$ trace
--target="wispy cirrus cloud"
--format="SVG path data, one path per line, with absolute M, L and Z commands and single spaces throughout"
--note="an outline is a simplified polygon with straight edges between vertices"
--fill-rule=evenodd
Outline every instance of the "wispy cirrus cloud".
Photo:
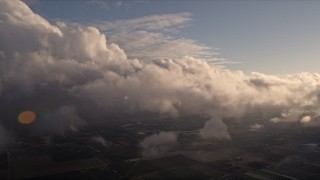
M 180 28 L 183 27 L 192 20 L 192 14 L 187 12 L 182 12 L 184 13 L 167 14 L 161 15 L 154 15 L 141 17 L 127 20 L 118 20 L 111 22 L 101 22 L 101 24 L 96 24 L 101 30 L 108 31 L 113 30 L 120 31 L 118 30 L 127 31 L 135 31 L 139 30 L 156 31 L 161 31 Z
M 167 59 L 184 57 L 186 55 L 205 60 L 210 63 L 215 64 L 223 64 L 232 62 L 222 58 L 217 57 L 218 54 L 216 49 L 187 38 L 177 37 L 177 33 L 180 29 L 185 27 L 192 22 L 192 14 L 187 12 L 181 12 L 183 13 L 168 14 L 147 16 L 125 20 L 120 20 L 109 22 L 97 22 L 92 25 L 107 33 L 109 42 L 119 44 L 126 52 L 129 58 L 137 58 L 141 60 Z
M 87 3 L 92 4 L 97 4 L 99 7 L 107 10 L 111 8 L 116 7 L 116 8 L 120 7 L 124 5 L 124 2 L 120 0 L 113 1 L 109 0 L 91 0 L 87 1 Z
M 165 59 L 176 58 L 180 58 L 187 55 L 208 60 L 211 59 L 216 58 L 217 53 L 212 50 L 214 49 L 206 46 L 207 45 L 200 44 L 190 39 L 180 38 L 176 38 L 172 36 L 166 36 L 165 34 L 145 31 L 135 31 L 128 33 L 123 32 L 117 33 L 118 32 L 112 33 L 109 37 L 109 41 L 114 42 L 121 45 L 121 46 L 127 53 L 130 58 L 137 58 L 143 60 Z

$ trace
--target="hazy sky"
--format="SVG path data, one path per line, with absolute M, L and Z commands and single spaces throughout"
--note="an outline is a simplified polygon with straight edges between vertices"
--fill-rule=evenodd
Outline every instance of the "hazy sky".
M 267 73 L 292 73 L 304 71 L 313 72 L 319 72 L 320 59 L 320 1 L 223 1 L 180 1 L 176 0 L 156 1 L 140 1 L 136 2 L 128 1 L 83 1 L 79 0 L 71 1 L 27 1 L 31 8 L 37 13 L 51 20 L 60 20 L 90 24 L 94 24 L 97 22 L 113 22 L 117 20 L 127 20 L 141 18 L 146 16 L 182 13 L 191 13 L 190 20 L 182 24 L 184 27 L 174 32 L 170 31 L 165 33 L 173 37 L 191 39 L 198 43 L 214 48 L 219 48 L 214 51 L 220 53 L 218 57 L 242 63 L 238 64 L 226 64 L 227 68 L 238 69 L 248 72 L 256 71 Z M 106 34 L 108 40 L 108 32 Z

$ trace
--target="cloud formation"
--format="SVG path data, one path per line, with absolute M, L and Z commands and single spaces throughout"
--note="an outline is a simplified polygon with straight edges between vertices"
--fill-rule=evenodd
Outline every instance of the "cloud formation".
M 92 139 L 93 141 L 100 144 L 106 148 L 110 147 L 112 145 L 111 142 L 106 141 L 102 136 L 94 136 Z
M 230 140 L 231 138 L 231 137 L 228 132 L 228 128 L 227 128 L 226 124 L 223 123 L 222 120 L 211 119 L 205 123 L 203 128 L 201 129 L 200 130 L 200 136 L 205 139 L 210 139 L 214 138 L 217 139 L 225 139 Z
M 174 36 L 182 28 L 192 21 L 192 14 L 186 12 L 182 13 L 147 16 L 128 20 L 119 20 L 111 22 L 98 22 L 92 25 L 107 33 L 110 41 L 120 45 L 126 52 L 130 58 L 137 58 L 141 60 L 148 61 L 159 59 L 181 58 L 187 55 L 203 59 L 213 64 L 230 63 L 225 59 L 216 57 L 217 53 L 215 49 L 199 43 L 193 40 Z
M 192 17 L 192 14 L 184 12 L 184 13 L 169 14 L 161 15 L 155 15 L 142 17 L 128 20 L 119 20 L 111 22 L 106 22 L 102 24 L 99 24 L 98 28 L 104 31 L 114 30 L 121 31 L 127 31 L 146 30 L 153 31 L 166 30 L 171 30 L 173 25 L 176 28 L 180 28 L 192 20 L 191 15 Z
M 307 115 L 302 117 L 300 121 L 301 124 L 306 127 L 316 127 L 320 126 L 320 118 L 319 114 L 316 114 L 312 115 Z
M 250 125 L 250 129 L 248 130 L 252 131 L 256 131 L 262 128 L 264 126 L 258 123 L 253 123 L 255 124 Z
M 92 117 L 103 116 L 111 114 L 131 115 L 137 113 L 152 113 L 162 116 L 169 116 L 175 118 L 191 115 L 206 116 L 209 120 L 200 131 L 200 135 L 205 138 L 231 139 L 227 126 L 222 120 L 226 117 L 240 118 L 248 114 L 256 114 L 274 122 L 300 122 L 304 124 L 306 120 L 300 121 L 304 116 L 308 115 L 312 116 L 310 122 L 316 122 L 319 113 L 320 81 L 320 75 L 316 73 L 303 73 L 284 75 L 269 75 L 255 72 L 248 75 L 240 71 L 234 71 L 211 65 L 199 58 L 188 56 L 181 44 L 186 43 L 186 39 L 181 43 L 179 39 L 161 38 L 161 34 L 154 34 L 159 41 L 157 47 L 172 48 L 181 53 L 178 57 L 161 48 L 152 50 L 152 55 L 141 54 L 150 61 L 130 58 L 117 44 L 109 43 L 105 35 L 95 27 L 63 22 L 50 22 L 31 11 L 29 7 L 20 0 L 0 0 L 0 57 L 1 69 L 0 98 L 1 112 L 4 117 L 0 122 L 6 128 L 18 125 L 15 120 L 17 115 L 26 108 L 33 109 L 48 116 L 39 116 L 33 128 L 57 127 L 59 134 L 68 129 L 74 129 L 84 121 L 91 123 Z M 165 16 L 159 26 L 168 27 L 178 22 L 183 24 L 189 18 L 189 14 L 182 14 L 185 19 L 172 22 Z M 130 52 L 131 44 L 124 41 L 135 43 L 135 39 L 124 38 L 119 40 Z M 153 138 L 169 137 L 171 143 L 175 140 L 174 134 L 160 134 Z M 147 17 L 141 23 L 149 22 L 157 17 Z M 121 27 L 128 22 L 121 22 L 112 28 Z M 113 41 L 117 40 L 120 36 L 113 35 Z M 148 48 L 156 48 L 147 43 Z M 152 30 L 152 24 L 146 27 Z M 144 33 L 142 30 L 135 33 Z M 200 49 L 198 53 L 204 52 Z
M 175 133 L 173 132 L 159 132 L 161 133 L 154 134 L 145 138 L 140 144 L 140 145 L 142 149 L 142 154 L 144 158 L 153 158 L 161 156 L 173 147 L 177 141 L 177 137 Z

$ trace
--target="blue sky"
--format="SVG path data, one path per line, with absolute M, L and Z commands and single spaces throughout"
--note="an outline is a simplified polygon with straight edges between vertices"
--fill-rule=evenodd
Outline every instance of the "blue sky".
M 238 69 L 247 72 L 256 71 L 266 73 L 292 73 L 304 71 L 313 72 L 319 72 L 320 60 L 320 1 L 201 1 L 181 1 L 177 0 L 173 1 L 169 0 L 163 1 L 141 1 L 137 2 L 127 1 L 82 1 L 78 0 L 62 1 L 47 1 L 27 1 L 30 7 L 37 13 L 52 21 L 60 20 L 92 25 L 103 22 L 113 22 L 117 20 L 124 20 L 137 19 L 148 16 L 184 13 L 190 13 L 191 17 L 187 16 L 190 20 L 187 20 L 168 31 L 156 30 L 151 31 L 167 37 L 165 41 L 172 38 L 178 40 L 185 39 L 194 41 L 192 43 L 204 45 L 213 48 L 218 48 L 215 52 L 221 53 L 215 57 L 242 63 L 234 64 L 223 64 L 231 69 Z M 122 45 L 116 38 L 124 38 L 123 33 L 121 36 L 113 30 L 112 35 L 110 31 L 110 39 L 118 44 Z M 104 29 L 108 40 L 108 29 Z M 125 48 L 132 48 L 132 46 L 126 47 L 126 44 L 122 42 Z M 177 26 L 182 24 L 183 28 Z

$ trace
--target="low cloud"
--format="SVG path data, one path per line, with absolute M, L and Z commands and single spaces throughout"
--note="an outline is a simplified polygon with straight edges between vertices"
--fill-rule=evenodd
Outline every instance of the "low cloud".
M 200 134 L 202 138 L 207 139 L 223 139 L 230 140 L 231 138 L 231 136 L 229 135 L 227 126 L 225 125 L 221 119 L 212 119 L 208 121 L 207 121 L 202 129 L 200 129 Z
M 250 129 L 248 130 L 252 131 L 256 131 L 262 128 L 264 126 L 258 123 L 253 123 L 255 124 L 250 125 Z
M 95 142 L 98 143 L 107 148 L 111 146 L 111 143 L 107 141 L 101 136 L 95 136 L 91 139 Z
M 145 138 L 140 144 L 140 146 L 142 149 L 142 154 L 144 158 L 153 158 L 158 157 L 165 154 L 167 152 L 175 145 L 177 141 L 177 137 L 175 133 L 173 132 L 159 132 L 161 133 L 154 134 Z
M 304 123 L 308 123 L 312 120 L 311 116 L 305 116 L 299 121 L 304 124 Z
M 320 117 L 319 115 L 315 115 L 311 116 L 312 115 L 305 115 L 307 116 L 303 116 L 300 121 L 301 124 L 305 127 L 315 127 L 320 126 Z

